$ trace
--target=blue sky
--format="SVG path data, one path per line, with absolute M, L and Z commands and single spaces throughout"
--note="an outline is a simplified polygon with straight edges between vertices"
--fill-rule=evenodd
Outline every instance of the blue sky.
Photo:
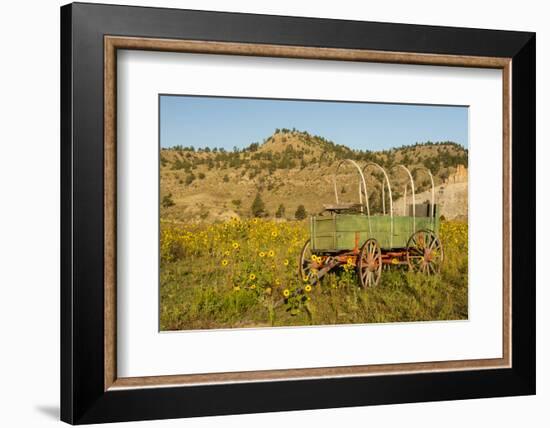
M 162 148 L 176 145 L 200 147 L 222 147 L 229 151 L 236 147 L 240 149 L 254 142 L 260 142 L 272 134 L 276 128 L 293 128 L 321 136 L 354 149 L 376 151 L 403 145 L 410 145 L 416 142 L 451 140 L 468 148 L 468 108 L 463 106 L 434 106 L 420 105 L 283 100 L 269 99 L 160 95 L 160 139 Z

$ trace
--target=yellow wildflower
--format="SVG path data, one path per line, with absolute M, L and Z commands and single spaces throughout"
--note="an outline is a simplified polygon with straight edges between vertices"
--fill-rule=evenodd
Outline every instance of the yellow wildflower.
M 256 275 L 253 273 L 252 272 L 249 276 L 249 279 L 252 281 L 256 279 Z
M 224 253 L 225 256 L 229 256 L 230 254 L 230 253 L 227 249 Z
M 265 257 L 266 253 L 265 255 L 265 251 L 264 253 L 263 251 L 259 253 L 259 257 L 263 257 L 261 258 Z
M 275 281 L 275 285 L 280 285 L 281 283 L 280 279 L 276 279 Z
M 274 238 L 278 236 L 278 233 L 276 231 L 272 231 L 272 233 L 271 234 L 273 238 L 274 236 Z
M 273 250 L 271 250 L 268 252 L 268 256 L 270 257 L 274 257 L 275 253 Z
M 239 243 L 235 242 L 234 241 L 232 245 L 234 249 L 238 249 L 239 247 Z
M 285 259 L 283 263 L 286 267 L 287 266 L 289 265 L 289 260 L 287 259 Z
M 305 286 L 305 290 L 306 292 L 310 292 L 312 289 L 311 284 L 310 286 L 309 284 Z
M 283 292 L 284 297 L 289 297 L 290 295 L 290 291 L 287 289 L 286 288 Z
M 250 284 L 250 289 L 253 290 L 257 287 L 255 286 L 257 285 L 253 284 L 251 286 Z
M 224 259 L 224 261 L 223 259 L 221 263 L 222 265 L 223 266 L 227 266 L 228 264 L 228 260 Z

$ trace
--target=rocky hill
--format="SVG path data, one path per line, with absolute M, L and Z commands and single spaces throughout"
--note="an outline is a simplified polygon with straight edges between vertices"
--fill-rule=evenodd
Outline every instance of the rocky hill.
M 401 163 L 412 169 L 423 166 L 431 170 L 434 176 L 438 200 L 447 218 L 467 217 L 467 151 L 461 146 L 452 142 L 427 142 L 375 152 L 354 150 L 321 137 L 297 130 L 281 129 L 261 142 L 251 143 L 246 149 L 229 151 L 215 148 L 198 150 L 192 147 L 179 146 L 161 150 L 160 156 L 161 192 L 161 216 L 163 220 L 186 221 L 219 221 L 235 216 L 251 216 L 253 200 L 258 196 L 263 206 L 259 213 L 268 217 L 293 218 L 299 205 L 303 205 L 307 213 L 317 213 L 323 210 L 323 204 L 333 203 L 335 198 L 332 178 L 340 162 L 345 159 L 352 159 L 362 166 L 369 162 L 376 162 L 386 169 L 390 177 L 395 205 L 402 198 L 407 178 L 404 172 L 392 168 Z M 337 187 L 341 202 L 358 202 L 358 175 L 351 165 L 343 164 L 337 173 Z M 374 213 L 382 209 L 381 174 L 370 168 L 366 175 L 371 208 Z M 419 201 L 423 201 L 430 188 L 427 175 L 419 172 L 415 180 Z M 387 206 L 388 202 L 387 188 L 384 190 Z

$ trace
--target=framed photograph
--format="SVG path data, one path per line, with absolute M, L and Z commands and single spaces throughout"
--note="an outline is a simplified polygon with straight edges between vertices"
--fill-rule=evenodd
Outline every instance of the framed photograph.
M 535 394 L 535 383 L 535 203 L 535 37 L 533 33 L 75 3 L 61 7 L 61 153 L 62 159 L 61 420 L 75 424 Z

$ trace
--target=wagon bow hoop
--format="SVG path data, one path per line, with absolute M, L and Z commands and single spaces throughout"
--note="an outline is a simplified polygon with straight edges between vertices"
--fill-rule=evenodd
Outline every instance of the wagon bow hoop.
M 435 188 L 433 176 L 431 172 L 427 167 L 423 166 L 419 166 L 414 169 L 413 172 L 414 173 L 417 171 L 423 171 L 427 173 L 430 179 L 431 185 L 431 204 L 430 208 L 432 225 L 433 225 L 435 212 Z
M 339 198 L 337 186 L 337 174 L 341 166 L 346 163 L 349 163 L 354 166 L 357 170 L 360 176 L 359 199 L 361 206 L 363 206 L 362 192 L 361 185 L 365 190 L 365 195 L 368 196 L 366 192 L 366 184 L 364 175 L 362 170 L 358 164 L 354 160 L 350 159 L 346 159 L 341 161 L 337 166 L 335 173 L 333 175 L 333 183 L 335 195 L 336 204 L 339 205 Z M 368 198 L 367 196 L 365 203 L 368 215 L 370 215 L 370 211 L 368 202 Z
M 359 200 L 361 207 L 361 212 L 363 209 L 363 202 L 362 195 L 363 193 L 361 187 L 362 185 L 365 192 L 365 204 L 367 212 L 369 228 L 369 233 L 371 229 L 370 220 L 370 211 L 368 199 L 368 196 L 365 179 L 363 172 L 360 166 L 354 160 L 350 159 L 346 159 L 339 162 L 333 175 L 333 183 L 335 195 L 336 205 L 340 204 L 339 203 L 339 199 L 337 185 L 337 174 L 341 166 L 346 163 L 350 163 L 352 165 L 356 168 L 358 172 L 360 177 L 359 192 Z
M 412 197 L 412 206 L 413 228 L 413 232 L 415 229 L 415 207 L 416 203 L 415 196 L 415 190 L 414 181 L 411 173 L 409 169 L 401 164 L 393 166 L 392 171 L 399 168 L 405 171 L 408 176 L 410 182 Z M 405 185 L 405 189 L 403 198 L 404 210 L 404 215 L 406 215 L 406 199 L 407 201 L 406 195 L 407 185 Z
M 392 218 L 393 216 L 393 203 L 391 186 L 390 181 L 388 175 L 385 170 L 382 166 L 374 162 L 368 162 L 363 169 L 363 173 L 365 173 L 369 167 L 373 167 L 380 170 L 384 176 L 385 181 L 388 191 L 390 207 L 389 213 Z M 382 199 L 384 207 L 383 209 L 383 213 L 386 214 L 385 207 L 384 186 L 384 183 L 382 183 L 382 195 L 383 193 Z M 366 193 L 366 186 L 365 188 L 365 195 Z
M 390 226 L 390 246 L 393 246 L 393 200 L 391 186 L 390 181 L 388 175 L 383 167 L 377 163 L 373 162 L 368 162 L 363 169 L 364 174 L 370 166 L 381 171 L 384 176 L 385 181 L 388 189 L 389 202 Z M 384 182 L 382 180 L 382 196 L 383 214 L 386 215 L 385 205 Z M 365 196 L 368 202 L 367 188 L 365 183 Z

